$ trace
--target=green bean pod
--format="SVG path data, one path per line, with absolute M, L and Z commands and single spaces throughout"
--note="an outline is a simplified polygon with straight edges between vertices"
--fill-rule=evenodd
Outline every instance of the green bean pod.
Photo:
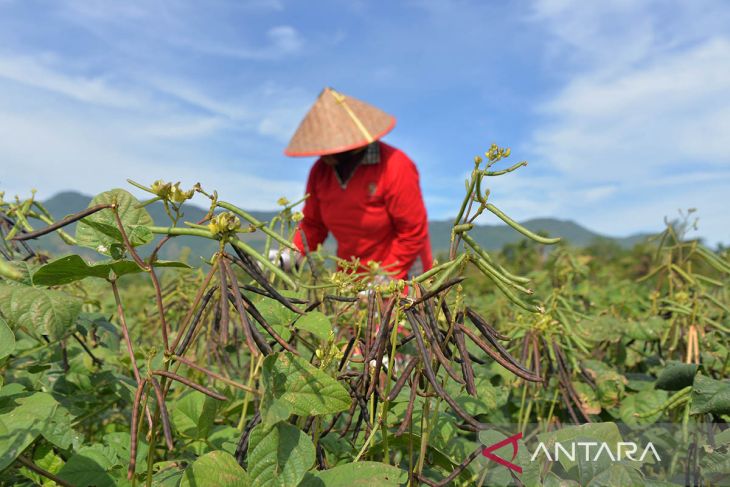
M 670 311 L 674 313 L 681 314 L 686 316 L 690 316 L 692 315 L 692 311 L 690 309 L 682 307 L 681 308 L 676 306 L 665 306 L 661 309 L 668 311 Z
M 471 223 L 466 223 L 462 224 L 456 225 L 452 228 L 452 233 L 455 234 L 459 234 L 464 233 L 473 229 L 474 225 Z
M 28 212 L 33 201 L 32 199 L 27 199 L 23 204 L 16 207 L 14 213 L 16 220 L 15 224 L 6 236 L 6 240 L 11 240 L 17 234 L 19 230 L 23 229 L 27 232 L 31 232 L 34 230 L 27 221 L 24 215 Z
M 655 409 L 642 413 L 635 413 L 634 416 L 641 419 L 648 418 L 665 410 L 678 405 L 690 399 L 689 395 L 692 390 L 692 386 L 687 386 L 668 398 L 666 402 Z
M 693 273 L 694 278 L 697 280 L 713 286 L 720 287 L 724 287 L 724 283 L 720 281 L 701 274 Z
M 253 248 L 249 245 L 235 237 L 231 236 L 228 240 L 229 243 L 237 247 L 245 252 L 261 264 L 265 268 L 271 271 L 275 275 L 292 288 L 296 289 L 298 287 L 291 278 L 281 269 L 265 258 Z M 219 240 L 216 235 L 209 231 L 197 228 L 166 227 L 150 226 L 148 228 L 153 234 L 182 235 L 188 235 L 202 237 L 214 240 Z
M 541 312 L 541 308 L 537 306 L 528 304 L 523 301 L 512 292 L 499 278 L 492 274 L 490 270 L 486 267 L 481 259 L 475 259 L 474 262 L 484 275 L 490 279 L 510 301 L 524 309 L 531 312 Z
M 696 282 L 692 276 L 682 269 L 677 265 L 673 263 L 669 265 L 672 271 L 673 271 L 680 276 L 681 276 L 684 281 L 691 284 L 696 284 Z
M 16 269 L 10 265 L 7 261 L 0 259 L 0 276 L 9 279 L 19 281 L 23 279 L 23 275 Z
M 462 254 L 453 261 L 452 265 L 443 272 L 441 274 L 437 279 L 435 279 L 430 289 L 435 289 L 442 285 L 459 267 L 466 257 L 466 254 Z
M 546 244 L 553 244 L 557 243 L 562 239 L 558 238 L 551 238 L 543 237 L 531 231 L 518 223 L 505 214 L 495 206 L 492 204 L 487 204 L 486 208 L 497 216 L 511 227 L 529 238 L 539 243 Z
M 510 286 L 526 294 L 530 295 L 534 294 L 532 290 L 522 286 L 513 281 L 510 281 L 507 277 L 502 275 L 499 271 L 487 263 L 485 260 L 477 258 L 473 261 L 478 262 L 477 267 L 484 266 L 482 272 L 489 272 L 494 278 L 498 279 L 507 286 Z
M 527 161 L 521 161 L 506 169 L 498 171 L 490 171 L 484 170 L 480 171 L 482 175 L 490 177 L 503 175 L 513 171 L 528 164 Z
M 709 265 L 716 270 L 722 273 L 730 274 L 730 264 L 726 262 L 710 251 L 699 245 L 695 250 L 707 263 Z
M 456 265 L 462 261 L 466 258 L 466 254 L 462 254 L 454 259 L 438 265 L 418 276 L 413 279 L 416 283 L 422 283 L 439 273 Z
M 469 235 L 465 233 L 461 236 L 465 243 L 471 247 L 473 251 L 487 263 L 496 268 L 495 270 L 504 277 L 513 282 L 523 284 L 529 283 L 531 280 L 528 278 L 514 275 L 510 273 L 503 267 L 494 261 L 486 251 L 478 245 L 476 241 Z
M 636 279 L 636 282 L 639 283 L 645 281 L 649 279 L 664 269 L 667 268 L 667 264 L 663 264 L 659 266 L 658 266 L 653 269 L 648 273 L 640 278 Z
M 702 294 L 700 297 L 708 300 L 725 311 L 726 313 L 730 314 L 730 308 L 713 296 L 709 294 Z

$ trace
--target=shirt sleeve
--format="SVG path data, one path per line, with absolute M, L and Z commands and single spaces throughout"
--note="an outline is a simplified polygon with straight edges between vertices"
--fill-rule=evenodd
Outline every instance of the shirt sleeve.
M 419 175 L 414 163 L 403 154 L 397 154 L 401 159 L 392 169 L 388 191 L 385 197 L 386 206 L 396 231 L 396 237 L 391 246 L 390 252 L 382 262 L 388 271 L 394 272 L 393 279 L 404 279 L 417 257 L 422 253 L 424 246 L 429 244 L 427 215 L 419 183 Z
M 328 230 L 323 221 L 321 215 L 316 185 L 317 163 L 309 173 L 306 189 L 306 194 L 310 195 L 305 201 L 304 206 L 302 211 L 304 216 L 297 229 L 294 234 L 293 243 L 301 253 L 305 254 L 308 250 L 312 251 L 316 250 L 318 246 L 324 242 L 328 234 Z

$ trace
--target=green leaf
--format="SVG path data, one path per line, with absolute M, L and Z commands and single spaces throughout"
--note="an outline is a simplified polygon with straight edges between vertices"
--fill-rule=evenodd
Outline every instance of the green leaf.
M 260 297 L 255 303 L 257 308 L 265 320 L 272 326 L 286 326 L 298 316 L 294 311 L 292 311 L 279 302 L 270 298 Z
M 651 341 L 660 339 L 663 331 L 669 326 L 670 322 L 665 320 L 660 317 L 652 317 L 648 319 L 640 322 L 625 323 L 624 328 L 624 335 L 629 338 L 642 341 Z
M 698 368 L 697 364 L 688 364 L 674 361 L 668 363 L 664 369 L 659 374 L 655 386 L 656 389 L 671 391 L 677 391 L 686 387 L 692 384 Z
M 110 448 L 119 459 L 120 462 L 128 462 L 130 455 L 131 436 L 129 432 L 115 432 L 104 435 L 104 444 Z M 147 467 L 146 462 L 149 447 L 147 443 L 143 441 L 139 437 L 137 445 L 136 460 L 136 473 L 145 472 Z
M 379 487 L 398 486 L 407 482 L 407 472 L 393 466 L 377 462 L 364 461 L 364 462 L 351 463 L 337 466 L 331 469 L 307 473 L 299 487 Z
M 337 381 L 322 371 L 316 368 L 303 359 L 289 352 L 284 352 L 270 355 L 265 358 L 262 373 L 262 383 L 264 387 L 264 395 L 261 406 L 264 415 L 274 402 L 278 400 L 284 401 L 290 405 L 292 413 L 303 416 L 313 416 L 340 412 L 348 409 L 350 405 L 350 396 L 346 389 Z
M 37 285 L 52 286 L 66 284 L 89 277 L 105 279 L 109 278 L 111 270 L 118 277 L 128 274 L 144 272 L 134 261 L 124 260 L 110 261 L 89 265 L 79 256 L 74 254 L 54 260 L 38 269 L 33 276 L 33 283 Z M 172 261 L 155 261 L 153 267 L 168 267 L 191 268 L 185 263 Z
M 288 423 L 280 422 L 269 430 L 262 423 L 252 430 L 249 441 L 248 464 L 251 487 L 282 487 L 297 486 L 314 462 L 315 458 L 315 448 L 309 436 Z
M 154 473 L 153 476 L 152 487 L 179 487 L 184 471 L 180 470 L 176 467 L 174 462 L 162 462 L 167 464 L 159 471 Z
M 41 434 L 46 440 L 62 449 L 66 449 L 71 446 L 76 447 L 80 446 L 83 440 L 82 436 L 72 428 L 71 424 L 73 418 L 69 411 L 60 405 L 54 409 L 53 413 L 48 420 L 43 423 L 41 430 Z
M 493 454 L 524 467 L 523 475 L 520 480 L 529 484 L 530 479 L 539 479 L 539 473 L 536 469 L 530 471 L 531 467 L 535 467 L 530 460 L 530 455 L 526 446 L 523 440 L 517 440 L 517 450 L 515 458 L 513 460 L 513 449 L 514 443 L 508 443 L 498 449 L 492 451 Z M 493 460 L 479 454 L 471 466 L 474 472 L 481 473 L 486 469 L 488 473 L 485 479 L 485 485 L 500 485 L 505 486 L 513 484 L 512 471 L 505 466 L 496 464 Z M 488 447 L 505 440 L 508 436 L 504 432 L 494 429 L 481 430 L 478 435 L 479 443 Z M 462 458 L 467 455 L 459 455 Z
M 702 479 L 707 485 L 721 485 L 727 481 L 728 475 L 730 475 L 730 455 L 721 449 L 715 449 L 711 451 L 706 451 L 700 462 Z
M 579 487 L 579 485 L 576 481 L 572 480 L 561 479 L 557 475 L 552 472 L 548 472 L 542 485 L 542 487 Z
M 620 374 L 614 371 L 600 373 L 596 379 L 596 394 L 602 408 L 611 408 L 618 405 L 625 391 L 625 387 L 628 382 L 626 378 Z
M 102 193 L 93 198 L 89 205 L 91 207 L 101 204 L 116 204 L 122 225 L 129 238 L 131 246 L 138 246 L 150 242 L 153 238 L 153 234 L 144 226 L 150 226 L 154 224 L 152 219 L 146 209 L 139 206 L 139 201 L 124 189 L 113 189 L 113 190 Z M 102 254 L 111 255 L 113 245 L 123 244 L 123 238 L 119 231 L 113 211 L 109 209 L 104 209 L 89 216 L 79 221 L 76 231 L 76 237 L 78 245 L 91 248 Z
M 65 463 L 61 457 L 57 455 L 49 444 L 41 444 L 35 448 L 32 460 L 34 464 L 48 472 L 55 474 L 62 468 Z M 38 485 L 45 487 L 55 487 L 57 484 L 51 480 L 27 469 L 24 467 L 20 470 L 23 475 L 32 480 Z
M 280 421 L 283 421 L 288 419 L 292 413 L 292 408 L 289 402 L 281 398 L 274 400 L 266 409 L 262 417 L 262 423 L 267 426 L 272 426 Z
M 716 415 L 725 414 L 730 414 L 730 381 L 720 381 L 698 374 L 694 380 L 692 392 L 692 403 L 690 413 L 694 415 L 698 414 L 711 413 Z
M 607 443 L 611 451 L 617 451 L 617 444 L 623 440 L 617 425 L 611 421 L 603 423 L 593 423 L 568 426 L 553 432 L 538 434 L 538 440 L 544 444 L 548 452 L 554 452 L 556 442 L 566 445 L 572 443 L 582 441 L 593 441 L 599 443 Z M 573 461 L 565 455 L 561 455 L 559 461 L 566 472 L 577 466 L 580 477 L 581 484 L 584 484 L 597 473 L 609 466 L 610 462 L 602 456 L 600 462 L 586 461 L 585 456 L 577 455 Z
M 427 454 L 430 464 L 435 466 L 446 472 L 450 473 L 460 462 L 463 458 L 458 461 L 430 443 L 426 447 Z M 400 436 L 389 436 L 388 441 L 388 447 L 392 452 L 396 449 L 400 450 L 404 455 L 408 454 L 411 445 L 419 445 L 422 439 L 420 435 L 407 432 Z M 369 449 L 368 453 L 376 456 L 383 453 L 385 446 L 384 442 L 380 441 L 374 445 Z M 469 480 L 471 476 L 471 466 L 465 469 L 459 477 L 465 481 Z M 325 439 L 332 438 L 329 434 Z M 349 447 L 346 443 L 344 448 Z
M 589 414 L 600 414 L 601 410 L 601 405 L 593 388 L 587 384 L 583 382 L 574 381 L 572 384 L 576 392 L 582 408 Z
M 7 282 L 9 284 L 17 284 L 30 285 L 32 284 L 31 279 L 32 274 L 37 265 L 24 261 L 13 260 L 11 261 L 4 261 L 4 264 L 11 268 L 9 271 L 15 276 L 21 275 L 20 277 Z
M 730 429 L 726 429 L 720 433 L 716 434 L 714 438 L 716 444 L 719 445 L 730 445 Z
M 244 469 L 240 467 L 233 456 L 224 451 L 212 451 L 196 459 L 185 471 L 182 479 L 180 483 L 180 487 L 247 487 L 250 485 L 248 476 Z
M 616 464 L 611 466 L 594 477 L 588 484 L 589 487 L 628 487 L 644 485 L 644 478 L 640 471 L 630 465 L 622 464 Z
M 306 314 L 296 321 L 295 326 L 301 330 L 307 331 L 321 339 L 326 340 L 329 336 L 332 330 L 332 326 L 330 320 L 324 313 L 317 311 L 313 311 Z
M 172 422 L 178 432 L 192 438 L 206 438 L 210 430 L 213 425 L 218 406 L 218 401 L 204 394 L 197 391 L 190 391 L 177 400 L 172 411 Z
M 217 450 L 222 450 L 234 455 L 241 435 L 241 432 L 235 428 L 231 426 L 217 425 L 212 429 L 207 438 L 206 443 L 209 451 L 210 447 L 211 446 Z
M 622 401 L 619 408 L 619 415 L 622 421 L 628 425 L 632 426 L 653 424 L 663 415 L 662 410 L 646 418 L 639 418 L 635 415 L 640 415 L 660 408 L 668 399 L 668 395 L 666 391 L 647 389 L 631 395 L 627 395 Z
M 498 407 L 497 402 L 498 391 L 496 387 L 492 385 L 488 378 L 478 377 L 474 379 L 477 393 L 476 397 L 469 395 L 462 391 L 462 386 L 453 381 L 449 382 L 447 388 L 450 393 L 457 403 L 469 414 L 473 416 L 475 415 L 486 414 L 494 410 Z
M 291 336 L 289 325 L 298 315 L 277 301 L 269 298 L 257 297 L 255 303 L 256 307 L 266 321 L 275 331 L 281 335 L 284 340 L 288 340 Z M 262 333 L 267 333 L 257 324 Z M 287 296 L 286 292 L 282 295 Z
M 13 353 L 15 349 L 15 337 L 13 332 L 5 321 L 0 316 L 0 359 L 2 359 Z
M 610 315 L 600 315 L 591 318 L 582 323 L 582 328 L 589 334 L 589 338 L 594 341 L 616 341 L 622 338 L 624 327 L 624 322 Z
M 16 405 L 14 409 L 0 416 L 0 425 L 5 426 L 0 428 L 0 472 L 12 463 L 40 434 L 55 445 L 63 449 L 67 448 L 73 443 L 80 443 L 80 438 L 70 427 L 72 418 L 68 411 L 59 404 L 49 393 L 38 392 L 31 395 L 15 399 Z
M 22 326 L 38 336 L 45 335 L 53 339 L 60 339 L 72 328 L 81 308 L 81 302 L 76 298 L 60 291 L 36 288 L 28 286 L 21 286 L 0 284 L 0 313 L 7 321 L 11 328 L 15 329 Z
M 113 467 L 119 463 L 120 461 L 111 448 L 96 444 L 91 446 L 81 448 L 78 453 L 72 456 L 58 473 L 58 477 L 68 482 L 77 487 L 114 487 L 116 483 L 110 473 Z M 126 459 L 120 460 L 126 463 Z

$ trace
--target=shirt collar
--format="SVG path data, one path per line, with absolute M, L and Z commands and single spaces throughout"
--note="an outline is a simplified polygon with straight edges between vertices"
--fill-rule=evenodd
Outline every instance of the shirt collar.
M 365 152 L 360 160 L 352 170 L 346 180 L 342 180 L 339 173 L 335 167 L 331 167 L 341 187 L 345 189 L 349 181 L 353 176 L 357 169 L 357 166 L 364 165 L 374 165 L 380 163 L 381 159 L 380 145 L 378 141 L 374 141 L 365 147 Z
M 367 146 L 365 150 L 365 153 L 360 163 L 364 165 L 372 165 L 380 163 L 381 158 L 380 149 L 380 145 L 378 141 L 374 141 Z

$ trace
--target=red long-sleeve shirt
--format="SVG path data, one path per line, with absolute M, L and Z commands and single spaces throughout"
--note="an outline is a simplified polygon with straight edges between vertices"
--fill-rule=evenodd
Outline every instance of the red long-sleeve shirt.
M 427 215 L 420 188 L 418 172 L 413 162 L 400 150 L 379 141 L 373 149 L 379 148 L 380 155 L 372 160 L 367 157 L 354 170 L 346 184 L 342 184 L 334 168 L 326 164 L 320 159 L 316 161 L 309 175 L 306 191 L 310 196 L 305 202 L 303 210 L 304 217 L 294 238 L 294 243 L 301 252 L 306 251 L 301 234 L 305 233 L 308 249 L 315 250 L 325 239 L 330 231 L 338 242 L 337 256 L 343 259 L 359 258 L 362 265 L 370 261 L 380 262 L 395 279 L 403 279 L 419 257 L 424 271 L 432 267 L 432 259 L 428 228 Z

